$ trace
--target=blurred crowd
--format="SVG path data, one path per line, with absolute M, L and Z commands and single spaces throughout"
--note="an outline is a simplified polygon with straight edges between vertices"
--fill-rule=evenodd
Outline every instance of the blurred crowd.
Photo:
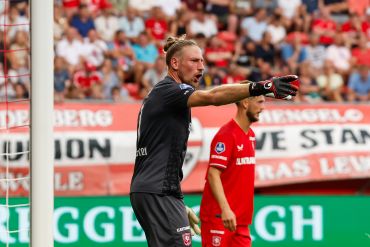
M 166 75 L 166 66 L 162 47 L 168 35 L 179 36 L 185 34 L 187 38 L 196 40 L 203 52 L 206 68 L 200 87 L 207 88 L 217 85 L 237 82 L 245 79 L 255 81 L 268 79 L 275 75 L 296 74 L 300 76 L 301 86 L 297 102 L 350 101 L 370 102 L 370 0 L 55 0 L 54 9 L 54 35 L 55 65 L 54 78 L 55 100 L 61 102 L 68 100 L 104 100 L 116 102 L 123 102 L 143 99 L 155 84 Z M 27 0 L 10 0 L 7 5 L 3 0 L 0 5 L 0 44 L 2 52 L 0 52 L 0 99 L 21 99 L 29 96 L 29 4 Z

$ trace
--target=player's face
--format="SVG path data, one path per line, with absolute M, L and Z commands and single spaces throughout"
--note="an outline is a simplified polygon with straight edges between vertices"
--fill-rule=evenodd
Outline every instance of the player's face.
M 181 56 L 179 60 L 178 75 L 182 82 L 191 85 L 196 88 L 199 86 L 199 83 L 204 71 L 204 61 L 201 50 L 199 47 L 195 46 L 188 46 L 183 48 Z
M 247 117 L 251 123 L 259 121 L 259 114 L 264 110 L 265 106 L 265 100 L 264 96 L 260 95 L 262 96 L 258 96 L 251 99 L 249 101 L 248 107 L 246 113 Z

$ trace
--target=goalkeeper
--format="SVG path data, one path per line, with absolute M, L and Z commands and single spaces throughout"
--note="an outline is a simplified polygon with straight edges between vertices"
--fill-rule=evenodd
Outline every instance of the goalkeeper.
M 137 133 L 136 158 L 130 191 L 130 199 L 135 214 L 144 231 L 150 247 L 168 247 L 191 246 L 191 231 L 187 211 L 184 204 L 180 183 L 183 177 L 182 167 L 187 147 L 187 142 L 191 127 L 191 107 L 214 105 L 222 105 L 237 102 L 251 96 L 264 95 L 280 99 L 290 100 L 295 95 L 298 88 L 298 76 L 284 76 L 261 82 L 248 82 L 244 84 L 224 85 L 208 90 L 196 90 L 204 70 L 204 62 L 201 50 L 194 41 L 181 38 L 168 37 L 164 49 L 166 56 L 166 63 L 168 67 L 168 74 L 162 81 L 158 82 L 144 100 L 138 116 Z

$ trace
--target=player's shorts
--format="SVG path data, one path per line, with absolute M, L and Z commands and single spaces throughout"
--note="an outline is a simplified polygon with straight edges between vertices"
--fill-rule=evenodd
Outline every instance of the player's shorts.
M 237 226 L 236 231 L 232 232 L 226 229 L 220 220 L 220 223 L 208 222 L 202 222 L 201 229 L 202 247 L 251 247 L 251 240 L 250 233 L 249 229 L 247 225 L 243 226 Z
M 136 216 L 145 233 L 149 247 L 187 247 L 192 246 L 191 232 L 185 205 L 182 199 L 171 196 L 162 196 L 157 194 L 143 193 L 131 193 L 130 198 L 133 209 Z

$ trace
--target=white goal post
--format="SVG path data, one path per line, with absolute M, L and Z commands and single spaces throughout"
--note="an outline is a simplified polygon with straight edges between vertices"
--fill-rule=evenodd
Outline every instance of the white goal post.
M 31 210 L 30 237 L 30 247 L 50 247 L 54 246 L 53 236 L 54 182 L 54 151 L 53 128 L 53 106 L 54 102 L 53 97 L 54 85 L 53 72 L 53 8 L 54 0 L 30 0 L 31 22 L 31 107 L 31 148 L 30 177 L 31 181 L 30 198 Z

